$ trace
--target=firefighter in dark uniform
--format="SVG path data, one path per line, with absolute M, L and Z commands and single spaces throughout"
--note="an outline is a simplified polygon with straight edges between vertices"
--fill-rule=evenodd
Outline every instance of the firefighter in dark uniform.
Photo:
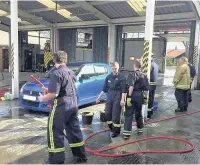
M 192 102 L 192 96 L 191 91 L 192 83 L 196 75 L 196 71 L 195 66 L 191 65 L 193 64 L 188 63 L 188 65 L 190 69 L 190 75 L 191 79 L 190 84 L 190 90 L 188 92 L 188 102 Z
M 86 162 L 87 160 L 85 152 L 83 140 L 82 133 L 79 126 L 79 121 L 77 115 L 78 111 L 77 98 L 76 94 L 75 85 L 76 77 L 73 71 L 69 69 L 66 65 L 67 59 L 67 55 L 64 51 L 59 51 L 53 55 L 53 59 L 55 63 L 56 70 L 52 74 L 50 78 L 50 82 L 48 88 L 43 88 L 45 95 L 39 97 L 39 101 L 46 101 L 54 99 L 54 103 L 48 121 L 48 127 L 47 131 L 48 139 L 48 144 L 49 158 L 48 163 L 53 164 L 63 164 L 65 159 L 64 137 L 67 137 L 68 142 L 71 149 L 76 162 Z M 63 131 L 65 130 L 66 136 Z
M 108 93 L 107 96 L 106 107 L 105 114 L 108 126 L 109 126 L 111 133 L 112 131 L 111 137 L 117 137 L 120 133 L 121 126 L 120 122 L 121 118 L 121 106 L 124 106 L 125 104 L 126 83 L 126 78 L 122 75 L 118 73 L 119 69 L 119 64 L 116 62 L 115 62 L 111 64 L 112 72 L 111 74 L 110 74 L 106 77 L 103 89 L 96 101 L 98 103 L 100 102 L 101 98 L 104 93 Z
M 148 84 L 148 80 L 146 76 L 140 71 L 141 67 L 141 65 L 139 61 L 135 60 L 134 63 L 134 72 L 129 74 L 127 80 L 128 89 L 126 103 L 126 109 L 124 115 L 125 119 L 123 136 L 124 135 L 125 140 L 129 139 L 131 135 L 132 127 L 133 114 L 135 113 L 135 117 L 137 125 L 137 132 L 138 134 L 142 134 L 143 132 L 143 125 L 142 108 L 142 104 L 148 100 L 144 100 L 147 98 L 147 93 L 149 85 Z
M 151 66 L 150 77 L 149 90 L 149 94 L 148 109 L 148 116 L 146 117 L 150 118 L 151 118 L 151 117 L 153 114 L 153 108 L 155 93 L 156 88 L 157 84 L 158 74 L 158 66 L 155 61 L 153 53 L 152 54 Z

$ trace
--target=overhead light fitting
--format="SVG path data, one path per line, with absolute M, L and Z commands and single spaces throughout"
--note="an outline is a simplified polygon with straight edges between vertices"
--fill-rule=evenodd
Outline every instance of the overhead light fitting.
M 54 9 L 54 11 L 66 18 L 70 20 L 74 19 L 71 15 L 72 13 L 65 9 L 58 9 L 62 7 L 51 0 L 37 0 L 37 1 L 50 9 Z M 79 20 L 81 19 L 77 18 L 75 19 L 79 19 Z
M 131 0 L 127 1 L 127 2 L 132 9 L 139 15 L 141 16 L 145 15 L 146 5 L 146 1 L 144 0 Z

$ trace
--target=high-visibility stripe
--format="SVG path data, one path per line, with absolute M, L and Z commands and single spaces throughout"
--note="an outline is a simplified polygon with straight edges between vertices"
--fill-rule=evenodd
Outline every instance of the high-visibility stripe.
M 116 127 L 121 127 L 121 124 L 117 124 L 113 123 L 113 126 Z
M 124 135 L 130 136 L 131 135 L 131 131 L 125 131 L 124 129 L 123 134 Z
M 72 148 L 75 147 L 80 147 L 84 145 L 84 142 L 83 141 L 79 143 L 72 143 L 68 145 Z
M 64 152 L 65 150 L 65 148 L 57 148 L 53 149 L 49 148 L 48 151 L 51 152 L 55 153 L 58 152 Z
M 131 131 L 127 131 L 125 130 L 122 132 L 131 133 Z
M 148 84 L 152 85 L 156 85 L 158 83 L 154 82 L 151 82 Z
M 50 149 L 55 149 L 54 141 L 53 132 L 53 121 L 56 108 L 57 104 L 57 99 L 55 99 L 54 102 L 53 108 L 51 114 L 50 113 L 49 126 L 48 124 L 49 129 L 49 133 L 50 145 Z
M 107 121 L 107 124 L 112 124 L 112 121 Z
M 177 85 L 176 88 L 180 88 L 183 89 L 181 88 L 185 89 L 183 88 L 189 89 L 190 87 L 190 85 Z

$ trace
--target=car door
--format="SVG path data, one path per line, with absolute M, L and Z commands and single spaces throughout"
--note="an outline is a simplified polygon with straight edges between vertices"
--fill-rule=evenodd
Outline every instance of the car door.
M 95 86 L 96 77 L 96 73 L 95 73 L 93 64 L 86 64 L 88 65 L 84 65 L 78 75 L 77 78 L 79 82 L 79 84 L 77 90 L 77 91 L 79 102 L 80 105 L 89 103 L 94 102 L 96 98 L 95 97 L 96 94 L 95 91 L 96 84 Z
M 96 74 L 97 74 L 96 79 L 97 80 L 95 84 L 95 90 L 96 96 L 97 98 L 99 94 L 102 90 L 104 85 L 105 79 L 107 77 L 108 73 L 107 67 L 104 66 L 106 65 L 100 64 L 95 64 L 94 67 Z

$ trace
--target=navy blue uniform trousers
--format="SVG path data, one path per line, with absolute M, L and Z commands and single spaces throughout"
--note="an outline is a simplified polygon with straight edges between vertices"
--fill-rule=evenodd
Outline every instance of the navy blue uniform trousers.
M 72 151 L 73 156 L 82 158 L 85 157 L 85 151 L 83 141 L 82 133 L 80 129 L 79 122 L 79 120 L 77 116 L 78 110 L 77 104 L 77 100 L 76 96 L 71 96 L 73 97 L 61 97 L 57 99 L 54 100 L 54 104 L 49 116 L 48 123 L 47 135 L 48 139 L 49 157 L 49 163 L 53 164 L 57 164 L 64 163 L 65 157 L 65 152 L 64 154 L 65 149 L 64 144 L 64 137 L 68 137 L 67 138 L 70 147 Z M 64 131 L 65 129 L 66 135 L 67 136 L 65 136 Z
M 120 130 L 121 126 L 120 127 L 121 113 L 121 107 L 120 103 L 122 94 L 121 91 L 115 90 L 109 90 L 108 93 L 107 97 L 106 106 L 105 114 L 107 123 L 111 131 L 114 133 L 120 134 Z
M 126 104 L 126 109 L 124 115 L 125 119 L 124 128 L 124 135 L 130 136 L 131 134 L 132 127 L 133 115 L 135 112 L 135 119 L 137 124 L 137 128 L 140 129 L 144 128 L 143 127 L 143 123 L 142 110 L 143 96 L 143 92 L 141 91 L 133 91 L 133 93 L 131 97 L 131 102 L 132 106 L 128 107 Z
M 175 96 L 178 103 L 178 109 L 179 107 L 181 111 L 187 111 L 188 105 L 188 94 L 189 90 L 177 89 L 175 91 Z

